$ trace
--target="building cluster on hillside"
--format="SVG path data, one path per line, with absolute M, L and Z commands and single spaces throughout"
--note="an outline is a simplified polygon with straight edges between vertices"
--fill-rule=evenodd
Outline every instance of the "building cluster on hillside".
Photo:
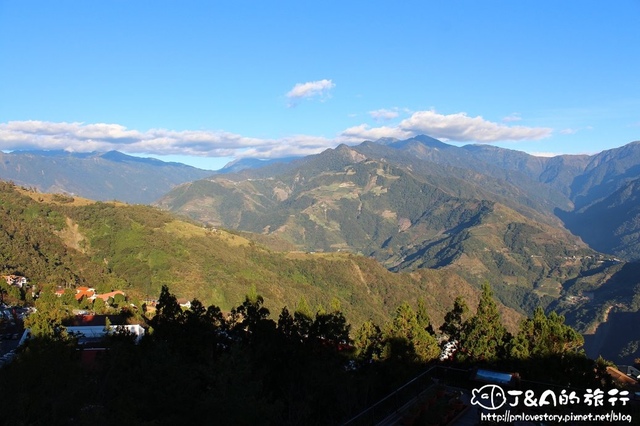
M 132 336 L 137 344 L 145 334 L 145 330 L 140 324 L 126 324 L 126 318 L 118 315 L 99 315 L 88 314 L 84 315 L 78 315 L 63 322 L 68 333 L 78 336 L 78 344 L 86 349 L 91 348 L 93 349 L 100 348 L 104 351 L 104 339 L 107 335 L 120 332 L 125 332 Z
M 64 321 L 64 325 L 68 333 L 76 337 L 83 362 L 93 363 L 97 354 L 107 349 L 105 337 L 111 334 L 123 333 L 132 337 L 135 343 L 139 343 L 145 333 L 145 328 L 139 324 L 128 324 L 125 315 L 97 315 L 89 311 L 84 311 Z M 10 362 L 16 357 L 17 349 L 31 339 L 30 330 L 24 328 L 24 320 L 30 314 L 36 312 L 36 308 L 30 307 L 6 306 L 0 300 L 0 339 L 5 341 L 0 347 L 0 367 Z M 92 302 L 99 298 L 109 305 L 119 299 L 126 300 L 126 294 L 121 289 L 105 293 L 99 293 L 92 287 L 81 286 L 71 290 L 59 287 L 55 292 L 56 296 L 61 297 L 68 291 L 75 292 L 74 297 L 76 301 L 86 300 Z M 24 289 L 30 288 L 34 290 L 35 286 L 31 285 L 26 277 L 19 275 L 12 274 L 1 276 L 7 285 L 15 288 Z M 186 299 L 180 302 L 182 307 L 190 308 L 190 303 Z
M 117 290 L 110 292 L 101 294 L 97 293 L 94 288 L 81 286 L 75 289 L 76 293 L 74 297 L 79 301 L 84 298 L 87 300 L 93 301 L 96 299 L 102 299 L 106 304 L 110 298 L 112 299 L 119 295 L 126 297 L 126 295 L 122 290 Z M 54 292 L 59 298 L 65 293 L 66 289 L 59 288 Z

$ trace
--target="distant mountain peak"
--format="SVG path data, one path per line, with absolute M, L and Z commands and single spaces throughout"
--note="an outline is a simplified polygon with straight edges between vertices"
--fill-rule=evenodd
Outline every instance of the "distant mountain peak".
M 454 146 L 443 142 L 435 138 L 425 135 L 418 135 L 414 137 L 401 142 L 401 144 L 405 145 L 416 142 L 416 141 L 427 147 L 439 149 L 444 149 L 454 147 Z
M 340 144 L 340 145 L 336 147 L 334 151 L 349 161 L 357 163 L 366 160 L 367 158 L 366 156 L 358 152 L 352 148 L 344 144 Z
M 204 178 L 213 172 L 178 163 L 161 161 L 156 159 L 131 156 L 117 151 L 101 152 L 72 152 L 59 150 L 51 151 L 34 150 L 32 151 L 16 151 L 0 155 L 3 159 L 0 169 L 0 179 L 11 180 L 21 185 L 32 186 L 43 192 L 58 192 L 76 194 L 83 197 L 99 200 L 118 200 L 133 203 L 149 203 L 160 197 L 177 185 L 186 182 Z
M 172 166 L 189 168 L 192 167 L 181 163 L 173 162 L 166 162 L 158 159 L 147 157 L 141 157 L 129 155 L 116 150 L 112 150 L 104 153 L 96 153 L 96 156 L 112 162 L 120 162 L 139 163 L 157 166 L 166 166 L 170 165 Z
M 401 140 L 398 140 L 400 139 L 389 137 L 383 137 L 385 138 L 380 138 L 374 141 L 374 143 L 381 145 L 391 145 Z
M 83 158 L 87 158 L 93 156 L 97 154 L 95 151 L 91 152 L 76 152 L 64 150 L 15 150 L 10 153 L 16 155 L 31 155 L 43 157 L 66 157 Z
M 263 167 L 278 163 L 282 163 L 286 164 L 301 157 L 294 156 L 287 157 L 272 159 L 250 158 L 244 158 L 236 159 L 226 164 L 224 167 L 217 171 L 218 174 L 235 173 L 245 170 L 262 168 Z
M 424 146 L 432 148 L 440 149 L 449 148 L 453 146 L 445 143 L 435 138 L 431 137 L 427 135 L 418 135 L 416 136 L 402 140 L 395 138 L 381 138 L 375 141 L 376 144 L 381 145 L 390 146 L 396 148 L 401 148 L 406 146 L 417 142 Z

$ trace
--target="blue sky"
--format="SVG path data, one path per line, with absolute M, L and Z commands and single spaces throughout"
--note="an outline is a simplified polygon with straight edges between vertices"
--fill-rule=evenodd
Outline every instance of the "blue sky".
M 0 149 L 64 149 L 76 151 L 117 150 L 215 169 L 234 158 L 253 156 L 268 158 L 315 153 L 342 143 L 354 144 L 384 136 L 403 138 L 423 133 L 454 144 L 487 143 L 537 154 L 594 153 L 640 139 L 640 0 L 598 1 L 332 1 L 314 2 L 288 1 L 69 1 L 0 0 Z

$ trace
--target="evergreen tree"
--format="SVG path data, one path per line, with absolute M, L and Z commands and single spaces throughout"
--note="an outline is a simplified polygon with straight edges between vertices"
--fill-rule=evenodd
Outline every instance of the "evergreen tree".
M 300 298 L 296 307 L 295 313 L 299 313 L 309 318 L 313 318 L 313 313 L 311 308 L 307 300 L 304 296 Z
M 463 327 L 463 318 L 468 311 L 468 307 L 463 297 L 456 297 L 453 308 L 445 314 L 444 321 L 439 329 L 445 336 L 448 341 L 459 341 Z
M 286 305 L 282 310 L 277 323 L 277 329 L 281 335 L 287 338 L 291 338 L 294 334 L 295 330 L 294 319 L 290 314 Z
M 226 321 L 222 312 L 219 307 L 214 305 L 210 305 L 207 309 L 205 316 L 208 323 L 212 324 L 214 328 L 221 329 L 227 329 L 228 327 L 227 321 Z
M 431 323 L 424 300 L 421 297 L 418 302 L 416 314 L 416 318 L 420 327 L 427 331 L 430 335 L 435 336 L 435 332 Z
M 386 334 L 386 343 L 385 352 L 388 357 L 402 359 L 408 361 L 415 361 L 425 362 L 436 358 L 439 354 L 439 348 L 435 339 L 420 323 L 416 314 L 410 306 L 405 302 L 399 306 Z
M 462 329 L 460 341 L 460 350 L 456 353 L 457 357 L 465 359 L 467 358 L 478 361 L 495 361 L 503 356 L 505 341 L 508 337 L 507 331 L 502 323 L 501 316 L 495 303 L 490 285 L 486 282 L 482 287 L 482 291 L 476 315 L 465 321 Z
M 515 358 L 524 359 L 531 357 L 544 357 L 561 354 L 579 349 L 584 344 L 584 338 L 572 328 L 564 324 L 564 317 L 552 312 L 547 317 L 542 308 L 538 307 L 535 311 L 533 317 L 526 319 L 521 322 L 518 334 L 513 340 L 509 351 L 511 356 Z
M 316 315 L 315 319 L 310 328 L 310 335 L 317 339 L 330 341 L 336 344 L 346 343 L 349 342 L 349 334 L 350 326 L 341 312 L 335 312 L 327 314 L 318 312 Z
M 100 298 L 95 298 L 97 299 L 94 299 L 92 307 L 94 312 L 97 314 L 103 314 L 107 313 L 108 309 L 108 307 L 104 301 L 104 300 Z
M 150 322 L 155 332 L 165 337 L 177 337 L 180 333 L 180 327 L 183 322 L 184 316 L 181 308 L 177 301 L 176 297 L 171 293 L 166 285 L 163 284 L 156 308 L 156 313 Z
M 66 289 L 60 298 L 63 304 L 74 308 L 78 307 L 79 304 L 76 298 L 76 293 L 75 289 Z
M 269 316 L 270 312 L 267 308 L 263 306 L 264 300 L 261 295 L 254 294 L 256 295 L 247 295 L 244 302 L 238 307 L 232 310 L 232 316 L 239 316 L 239 322 L 235 325 L 238 329 L 250 334 L 254 333 L 262 321 L 266 320 Z
M 382 354 L 383 346 L 383 338 L 381 330 L 373 321 L 368 320 L 357 330 L 354 341 L 354 345 L 356 349 L 356 356 L 362 361 L 368 362 L 378 360 Z
M 310 307 L 305 297 L 301 297 L 294 313 L 294 327 L 295 335 L 301 340 L 306 340 L 310 336 L 311 328 L 313 321 L 313 315 Z

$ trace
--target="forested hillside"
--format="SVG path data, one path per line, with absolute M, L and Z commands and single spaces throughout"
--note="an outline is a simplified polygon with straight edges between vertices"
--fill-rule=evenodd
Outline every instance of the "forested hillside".
M 5 302 L 37 307 L 25 321 L 33 337 L 17 351 L 14 361 L 0 369 L 0 387 L 7 405 L 2 417 L 14 423 L 42 424 L 43 417 L 50 424 L 173 424 L 186 419 L 259 424 L 334 424 L 348 420 L 420 372 L 441 362 L 460 370 L 480 366 L 519 372 L 523 379 L 581 388 L 612 386 L 603 360 L 588 359 L 581 350 L 584 338 L 565 323 L 565 317 L 536 308 L 528 319 L 496 302 L 490 283 L 483 284 L 480 292 L 453 271 L 419 268 L 410 273 L 392 273 L 373 260 L 348 253 L 274 252 L 242 235 L 192 223 L 151 207 L 98 202 L 61 195 L 43 194 L 0 182 L 0 274 L 28 276 L 32 291 L 4 288 Z M 91 347 L 79 345 L 79 336 L 67 332 L 67 325 L 75 320 L 77 311 L 117 313 L 126 321 L 141 324 L 147 331 L 139 344 L 127 331 L 116 331 L 101 344 L 100 357 L 87 357 Z M 95 287 L 100 293 L 118 289 L 126 291 L 127 300 L 115 298 L 108 304 L 76 297 L 75 289 L 81 285 Z M 178 305 L 178 297 L 191 299 L 188 309 Z M 123 391 L 122 383 L 131 383 L 134 394 Z M 58 287 L 68 290 L 57 297 L 53 293 Z M 54 390 L 61 388 L 73 390 L 63 394 Z
M 369 143 L 355 149 L 343 146 L 306 159 L 292 162 L 283 170 L 282 166 L 222 176 L 183 185 L 165 196 L 157 205 L 208 223 L 282 238 L 305 250 L 328 252 L 347 251 L 372 256 L 392 271 L 413 271 L 437 268 L 454 271 L 479 288 L 484 281 L 492 282 L 499 300 L 515 309 L 531 314 L 537 305 L 545 306 L 561 296 L 563 283 L 589 271 L 593 264 L 590 259 L 601 256 L 568 232 L 552 214 L 554 202 L 543 209 L 544 194 L 523 191 L 513 184 L 500 185 L 500 181 L 486 174 L 474 180 L 457 177 L 450 168 L 415 160 L 407 164 L 408 154 L 380 145 Z
M 42 194 L 18 188 L 6 183 L 0 183 L 0 257 L 0 273 L 26 276 L 39 290 L 52 292 L 57 288 L 94 287 L 99 293 L 123 289 L 139 307 L 145 299 L 156 297 L 163 285 L 169 286 L 178 297 L 189 299 L 196 298 L 207 304 L 215 304 L 227 311 L 241 301 L 250 288 L 256 288 L 274 310 L 287 306 L 292 309 L 301 305 L 327 308 L 337 303 L 356 325 L 370 319 L 383 322 L 402 301 L 425 300 L 435 321 L 442 321 L 449 301 L 459 295 L 467 297 L 472 304 L 477 300 L 478 291 L 456 274 L 443 271 L 422 270 L 411 274 L 395 274 L 386 270 L 374 260 L 345 253 L 321 254 L 271 251 L 240 235 L 183 221 L 168 213 L 149 207 L 90 201 L 66 196 Z M 511 310 L 504 310 L 510 328 L 516 328 L 519 315 Z

